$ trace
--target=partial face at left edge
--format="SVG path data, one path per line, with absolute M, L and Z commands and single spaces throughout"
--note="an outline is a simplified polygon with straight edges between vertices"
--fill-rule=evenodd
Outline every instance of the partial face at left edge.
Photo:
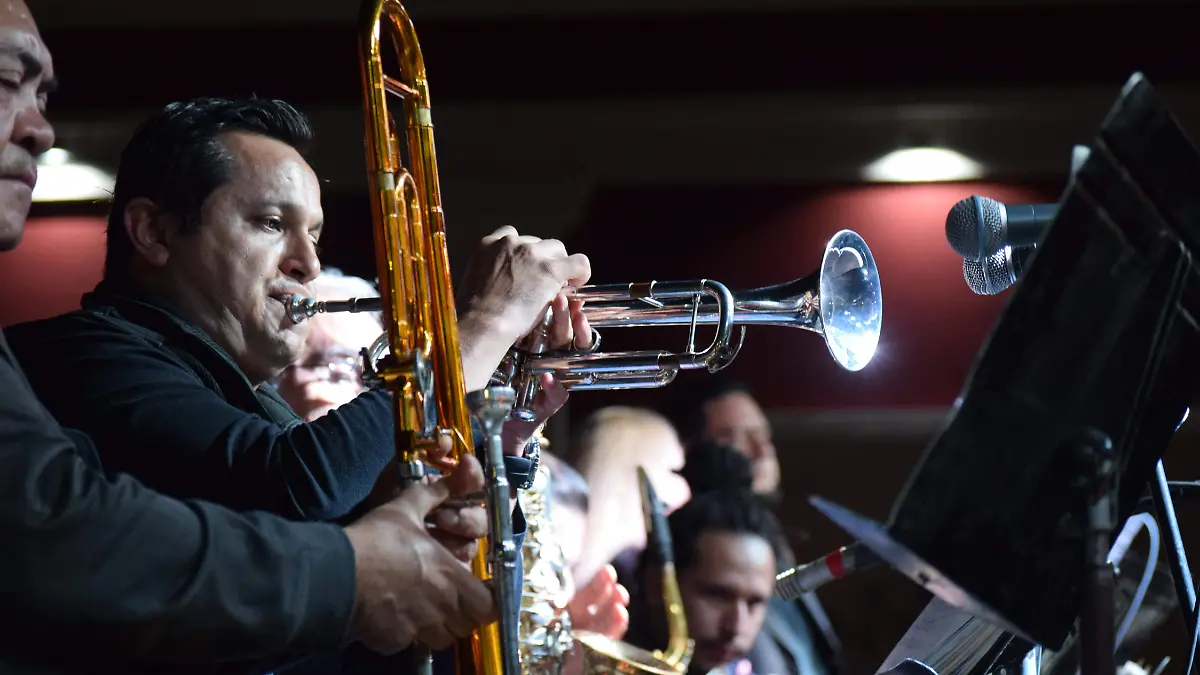
M 53 146 L 54 138 L 53 129 L 45 117 L 47 97 L 56 84 L 50 53 L 41 39 L 27 5 L 19 0 L 10 0 L 0 5 L 0 139 L 4 139 L 0 147 L 0 251 L 13 249 L 21 241 L 32 200 L 32 193 L 37 175 L 36 157 Z

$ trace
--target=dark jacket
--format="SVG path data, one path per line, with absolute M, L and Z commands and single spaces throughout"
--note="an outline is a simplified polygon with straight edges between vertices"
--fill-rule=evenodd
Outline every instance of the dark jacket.
M 9 341 L 42 403 L 65 425 L 85 431 L 94 440 L 107 470 L 131 473 L 151 487 L 176 497 L 209 499 L 238 510 L 265 510 L 294 520 L 330 520 L 346 515 L 369 494 L 375 481 L 394 456 L 391 407 L 386 391 L 367 392 L 314 423 L 303 423 L 270 386 L 253 387 L 234 361 L 198 328 L 162 302 L 115 292 L 104 284 L 83 298 L 83 310 L 9 328 Z
M 262 513 L 240 515 L 211 503 L 170 500 L 125 475 L 105 476 L 85 435 L 64 431 L 46 409 L 39 404 L 0 332 L 0 637 L 0 673 L 22 675 L 144 672 L 145 663 L 193 664 L 252 659 L 272 654 L 335 649 L 343 644 L 356 597 L 354 552 L 338 526 L 294 523 Z
M 254 387 L 231 358 L 202 331 L 167 303 L 103 283 L 83 298 L 81 311 L 11 327 L 8 338 L 39 398 L 62 422 L 91 434 L 107 469 L 131 473 L 153 488 L 176 497 L 207 499 L 238 510 L 266 510 L 294 520 L 333 520 L 349 515 L 368 495 L 377 479 L 395 455 L 392 408 L 387 391 L 369 391 L 312 423 L 304 423 L 270 385 Z M 299 675 L 337 672 L 338 656 L 328 655 L 283 673 Z M 519 509 L 512 515 L 515 544 L 521 547 L 526 523 Z M 345 658 L 375 662 L 375 657 L 355 648 Z M 515 583 L 518 599 L 524 578 L 518 573 Z

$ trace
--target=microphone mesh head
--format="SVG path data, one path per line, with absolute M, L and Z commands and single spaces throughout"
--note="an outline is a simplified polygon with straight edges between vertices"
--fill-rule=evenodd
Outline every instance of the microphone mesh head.
M 969 287 L 974 293 L 982 295 L 992 295 L 1004 291 L 1015 283 L 1017 272 L 1013 265 L 1012 252 L 1009 247 L 1005 247 L 981 261 L 977 261 L 968 259 L 964 260 L 963 271 L 964 277 Z
M 957 202 L 946 217 L 946 235 L 948 243 L 960 255 L 972 261 L 993 254 L 1005 245 L 1003 238 L 1005 220 L 1003 204 L 991 198 L 979 196 L 973 196 Z

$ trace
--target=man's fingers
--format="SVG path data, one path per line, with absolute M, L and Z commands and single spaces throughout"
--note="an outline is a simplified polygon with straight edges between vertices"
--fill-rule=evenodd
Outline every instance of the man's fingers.
M 496 620 L 496 604 L 492 589 L 473 576 L 470 570 L 462 566 L 455 575 L 455 581 L 458 592 L 458 604 L 463 616 L 476 625 L 482 625 Z
M 455 613 L 447 620 L 447 627 L 450 633 L 457 639 L 463 639 L 469 637 L 477 626 L 467 618 L 459 614 Z
M 433 525 L 435 529 L 466 540 L 473 541 L 486 536 L 489 530 L 488 519 L 486 509 L 478 507 L 469 507 L 460 509 L 442 508 L 433 513 Z
M 577 253 L 568 256 L 561 261 L 560 266 L 560 278 L 564 278 L 569 286 L 581 286 L 587 284 L 591 277 L 591 268 L 590 261 L 586 255 Z
M 447 457 L 452 451 L 454 447 L 454 441 L 452 436 L 448 435 L 443 435 L 438 438 L 438 442 L 436 448 L 428 451 L 429 459 L 436 461 L 441 460 Z
M 583 301 L 573 300 L 569 304 L 569 312 L 571 320 L 575 348 L 579 350 L 588 350 L 592 348 L 593 338 L 591 326 L 583 309 Z
M 442 480 L 428 483 L 413 484 L 402 491 L 397 501 L 411 504 L 416 511 L 419 519 L 423 519 L 451 495 L 451 490 L 446 481 Z M 482 473 L 479 478 L 482 482 Z
M 505 225 L 501 227 L 482 239 L 482 244 L 487 245 L 509 236 L 518 236 L 518 232 L 514 227 Z
M 538 394 L 542 399 L 537 408 L 545 412 L 545 418 L 556 412 L 565 404 L 569 397 L 569 393 L 551 373 L 540 374 L 540 389 Z
M 469 563 L 473 558 L 477 549 L 476 540 L 463 538 L 440 530 L 430 530 L 431 536 L 444 548 L 463 564 Z
M 565 295 L 560 294 L 551 302 L 552 318 L 548 333 L 548 347 L 554 350 L 567 348 L 571 345 L 573 337 L 572 320 L 569 309 L 569 303 Z
M 567 257 L 567 251 L 564 243 L 557 239 L 542 239 L 532 245 L 539 257 L 554 258 L 563 258 Z
M 622 584 L 616 584 L 615 588 L 618 600 L 621 606 L 628 606 L 630 599 L 629 591 Z
M 440 483 L 446 485 L 449 492 L 456 496 L 463 496 L 475 493 L 483 489 L 484 485 L 484 476 L 478 460 L 474 455 L 469 454 L 462 457 L 457 467 Z
M 628 629 L 629 623 L 629 613 L 625 606 L 618 606 L 616 609 L 616 617 L 613 625 L 610 629 L 609 637 L 615 640 L 619 640 L 623 638 Z

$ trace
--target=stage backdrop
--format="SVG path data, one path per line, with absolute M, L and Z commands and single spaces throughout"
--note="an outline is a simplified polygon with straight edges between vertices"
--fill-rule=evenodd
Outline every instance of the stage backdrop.
M 34 218 L 29 221 L 21 244 L 13 251 L 0 254 L 0 289 L 0 326 L 51 316 L 78 308 L 80 297 L 95 286 L 101 277 L 104 255 L 106 219 L 92 216 Z

